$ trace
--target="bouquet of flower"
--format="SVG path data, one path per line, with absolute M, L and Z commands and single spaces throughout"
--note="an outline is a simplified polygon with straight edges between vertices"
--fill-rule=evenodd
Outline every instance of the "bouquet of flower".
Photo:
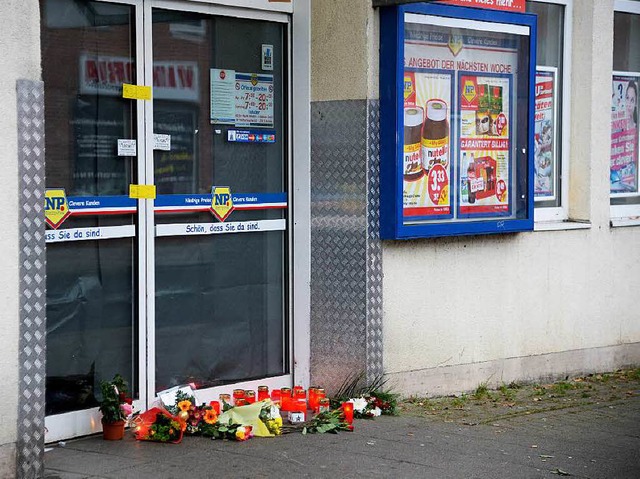
M 194 435 L 202 435 L 217 423 L 218 416 L 211 406 L 203 404 L 200 406 L 195 405 L 195 397 L 179 391 L 176 395 L 175 405 L 171 408 L 173 413 L 177 416 L 179 420 L 185 424 L 185 430 L 187 434 Z
M 396 415 L 396 398 L 393 394 L 374 391 L 368 394 L 364 394 L 361 396 L 349 399 L 354 405 L 354 418 L 373 418 L 384 414 L 387 415 Z
M 329 433 L 336 434 L 340 431 L 353 431 L 353 426 L 347 423 L 343 411 L 340 409 L 336 409 L 317 414 L 313 419 L 303 424 L 302 429 L 302 434 L 313 433 Z
M 270 432 L 275 435 L 281 435 L 282 431 L 283 421 L 278 407 L 270 401 L 265 401 L 259 415 L 260 420 L 264 423 Z
M 219 422 L 208 427 L 203 432 L 203 436 L 212 438 L 213 439 L 223 439 L 239 441 L 245 441 L 253 437 L 252 428 L 251 426 L 244 426 L 230 421 L 224 424 Z
M 175 416 L 171 415 L 166 409 L 155 407 L 137 416 L 134 422 L 136 424 L 135 433 L 136 440 L 177 443 L 181 442 L 186 425 Z

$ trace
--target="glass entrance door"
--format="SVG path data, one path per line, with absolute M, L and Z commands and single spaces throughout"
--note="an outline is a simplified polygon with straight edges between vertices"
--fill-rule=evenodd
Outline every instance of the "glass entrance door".
M 153 393 L 181 384 L 192 383 L 198 388 L 198 400 L 217 399 L 218 390 L 230 391 L 229 384 L 250 386 L 252 381 L 277 386 L 290 384 L 287 298 L 288 272 L 287 202 L 288 178 L 288 74 L 286 69 L 287 29 L 286 16 L 267 19 L 245 19 L 216 13 L 184 12 L 177 3 L 174 9 L 150 7 L 152 63 L 148 59 L 147 72 L 154 78 L 154 100 L 149 106 L 156 143 L 153 152 L 153 177 L 158 194 L 155 204 L 154 284 L 155 290 L 155 352 L 150 359 L 155 376 L 148 388 Z
M 47 303 L 46 441 L 53 441 L 100 431 L 100 382 L 121 373 L 130 385 L 137 409 L 145 409 L 161 389 L 192 382 L 197 388 L 198 401 L 214 400 L 221 388 L 290 385 L 289 291 L 290 252 L 288 206 L 290 142 L 289 128 L 288 16 L 268 13 L 246 15 L 246 10 L 179 2 L 140 0 L 41 0 L 42 65 L 45 88 Z M 123 84 L 153 86 L 153 101 L 123 98 Z M 130 184 L 156 185 L 156 200 L 130 198 Z
M 140 318 L 145 316 L 145 305 L 138 293 L 138 286 L 144 271 L 140 256 L 145 238 L 137 233 L 142 225 L 137 201 L 128 197 L 129 184 L 143 181 L 144 145 L 139 141 L 144 111 L 140 103 L 122 98 L 122 84 L 140 82 L 143 74 L 135 5 L 91 1 L 41 0 L 42 72 L 45 88 L 46 193 L 45 198 L 47 281 L 46 437 L 48 441 L 93 432 L 101 428 L 96 404 L 100 397 L 100 382 L 121 374 L 130 385 L 138 408 L 146 402 L 144 389 L 145 375 L 141 354 Z

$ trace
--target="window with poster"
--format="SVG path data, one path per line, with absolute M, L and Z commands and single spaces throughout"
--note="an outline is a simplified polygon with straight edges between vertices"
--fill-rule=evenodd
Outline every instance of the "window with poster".
M 535 74 L 536 20 L 534 15 L 483 10 L 436 4 L 413 4 L 381 8 L 381 235 L 385 240 L 423 237 L 514 232 L 533 229 L 533 109 Z
M 526 7 L 528 12 L 537 15 L 537 54 L 535 102 L 534 149 L 534 185 L 535 217 L 536 221 L 562 221 L 568 219 L 569 161 L 569 134 L 563 130 L 570 122 L 569 102 L 564 100 L 570 98 L 570 66 L 571 22 L 565 22 L 565 18 L 571 18 L 572 0 L 527 0 Z
M 640 2 L 616 0 L 615 4 L 612 91 L 611 144 L 610 173 L 610 194 L 611 214 L 614 226 L 619 224 L 614 219 L 636 217 L 640 214 L 640 188 L 638 174 L 640 154 L 639 148 L 638 91 L 640 84 Z

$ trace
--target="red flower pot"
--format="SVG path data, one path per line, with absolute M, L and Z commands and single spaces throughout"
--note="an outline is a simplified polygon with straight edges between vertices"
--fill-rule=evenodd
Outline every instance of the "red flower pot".
M 123 420 L 111 423 L 106 423 L 103 419 L 102 423 L 103 429 L 103 440 L 119 440 L 123 439 L 124 434 L 125 422 Z

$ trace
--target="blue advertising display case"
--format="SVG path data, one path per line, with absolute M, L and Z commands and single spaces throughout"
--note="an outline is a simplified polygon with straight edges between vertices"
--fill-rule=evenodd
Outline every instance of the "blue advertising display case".
M 536 48 L 536 15 L 502 12 L 444 5 L 420 3 L 381 8 L 380 84 L 381 100 L 380 228 L 382 239 L 397 239 L 526 231 L 533 229 L 534 111 Z

